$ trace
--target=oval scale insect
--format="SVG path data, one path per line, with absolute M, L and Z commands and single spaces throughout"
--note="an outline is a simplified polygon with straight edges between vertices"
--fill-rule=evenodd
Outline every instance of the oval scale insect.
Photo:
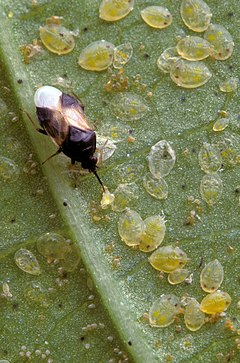
M 83 168 L 87 169 L 95 175 L 104 190 L 104 186 L 96 172 L 97 166 L 97 159 L 94 155 L 96 148 L 96 134 L 86 121 L 86 117 L 84 113 L 84 109 L 80 102 L 74 97 L 64 93 L 55 87 L 47 86 L 43 86 L 36 91 L 34 97 L 36 108 L 37 117 L 41 127 L 37 130 L 42 134 L 50 136 L 53 142 L 58 146 L 58 150 L 43 162 L 45 162 L 54 156 L 62 152 L 71 159 L 72 166 L 76 161 L 80 162 Z M 30 115 L 27 113 L 28 118 L 32 121 Z

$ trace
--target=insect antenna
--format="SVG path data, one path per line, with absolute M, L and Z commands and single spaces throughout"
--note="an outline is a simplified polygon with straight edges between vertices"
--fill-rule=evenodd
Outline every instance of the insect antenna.
M 94 175 L 95 175 L 99 182 L 102 187 L 102 188 L 105 193 L 105 188 L 103 184 L 96 171 L 97 170 L 94 170 L 92 171 Z

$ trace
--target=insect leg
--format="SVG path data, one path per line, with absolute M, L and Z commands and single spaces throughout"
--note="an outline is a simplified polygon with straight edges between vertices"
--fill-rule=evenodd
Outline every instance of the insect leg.
M 28 118 L 36 130 L 42 134 L 47 135 L 46 131 L 44 129 L 38 128 L 35 126 L 35 124 L 30 115 L 27 111 L 21 109 L 21 111 L 25 113 Z
M 103 148 L 98 148 L 99 153 L 99 157 L 98 160 L 97 165 L 102 165 L 103 163 L 103 153 L 104 149 L 106 146 L 108 142 L 108 138 L 104 143 L 102 147 Z
M 43 162 L 42 161 L 42 166 L 44 164 L 53 157 L 57 155 L 62 152 L 62 148 L 59 148 L 55 153 L 51 155 Z

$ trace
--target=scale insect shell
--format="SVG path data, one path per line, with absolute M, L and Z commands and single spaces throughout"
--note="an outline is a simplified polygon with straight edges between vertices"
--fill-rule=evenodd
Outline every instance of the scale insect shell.
M 50 136 L 52 140 L 59 148 L 53 156 L 62 152 L 71 159 L 71 163 L 74 165 L 76 161 L 80 162 L 83 168 L 87 169 L 91 172 L 93 172 L 104 189 L 103 185 L 96 172 L 97 166 L 97 159 L 94 155 L 96 148 L 96 135 L 87 122 L 84 112 L 84 109 L 80 102 L 74 97 L 64 93 L 55 87 L 47 86 L 42 86 L 35 92 L 34 99 L 36 109 L 37 117 L 41 127 L 38 132 Z M 50 156 L 47 160 L 52 157 Z

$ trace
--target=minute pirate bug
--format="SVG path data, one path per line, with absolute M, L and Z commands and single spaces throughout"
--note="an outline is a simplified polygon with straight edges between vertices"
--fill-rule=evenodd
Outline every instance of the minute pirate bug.
M 34 99 L 37 117 L 41 127 L 36 130 L 43 134 L 50 136 L 53 142 L 59 147 L 57 151 L 43 162 L 44 163 L 54 156 L 62 152 L 71 159 L 71 164 L 74 165 L 76 161 L 80 162 L 83 168 L 87 169 L 95 175 L 104 190 L 105 190 L 104 186 L 97 173 L 97 162 L 98 160 L 94 153 L 96 149 L 96 134 L 87 122 L 83 105 L 74 97 L 64 93 L 52 86 L 42 86 L 35 91 Z M 28 118 L 32 121 L 30 115 L 27 113 Z

